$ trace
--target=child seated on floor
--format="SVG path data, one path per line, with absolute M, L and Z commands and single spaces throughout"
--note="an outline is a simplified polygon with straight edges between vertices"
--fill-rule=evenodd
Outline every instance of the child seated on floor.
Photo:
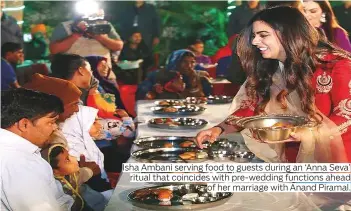
M 179 72 L 171 71 L 160 71 L 156 74 L 155 79 L 156 83 L 153 87 L 153 89 L 146 94 L 146 98 L 147 100 L 156 99 L 179 99 L 183 98 L 182 93 L 184 92 L 185 88 L 185 84 L 181 75 Z
M 79 168 L 79 165 L 77 159 L 69 154 L 67 149 L 65 145 L 61 144 L 54 144 L 47 148 L 42 151 L 42 155 L 48 162 L 52 168 L 55 179 L 59 181 L 62 185 L 64 192 L 69 195 L 74 199 L 74 203 L 71 208 L 71 211 L 80 211 L 82 210 L 87 211 L 93 210 L 95 211 L 104 210 L 104 209 L 108 202 L 103 194 L 93 190 L 86 185 L 84 183 L 90 179 L 93 175 L 93 171 L 88 168 Z

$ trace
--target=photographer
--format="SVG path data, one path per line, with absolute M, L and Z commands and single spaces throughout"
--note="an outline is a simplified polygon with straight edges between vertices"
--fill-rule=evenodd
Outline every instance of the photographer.
M 113 26 L 109 22 L 102 20 L 96 20 L 92 21 L 84 19 L 80 17 L 79 19 L 63 22 L 56 27 L 53 32 L 50 42 L 50 50 L 51 54 L 64 53 L 77 54 L 81 56 L 96 55 L 106 57 L 110 67 L 111 65 L 111 60 L 110 51 L 120 51 L 123 47 L 123 42 L 120 38 Z M 93 14 L 96 16 L 104 17 L 103 9 L 99 9 L 99 14 Z

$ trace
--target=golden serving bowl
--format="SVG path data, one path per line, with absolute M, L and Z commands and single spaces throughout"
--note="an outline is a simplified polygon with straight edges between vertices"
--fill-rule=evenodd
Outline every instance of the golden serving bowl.
M 229 124 L 234 124 L 240 127 L 249 129 L 253 136 L 253 137 L 262 141 L 268 141 L 273 142 L 286 140 L 290 138 L 290 134 L 297 131 L 299 129 L 305 127 L 313 127 L 317 126 L 317 123 L 311 122 L 308 118 L 300 116 L 289 115 L 281 114 L 273 115 L 264 115 L 233 119 Z M 287 126 L 273 126 L 278 123 L 284 125 L 289 125 Z

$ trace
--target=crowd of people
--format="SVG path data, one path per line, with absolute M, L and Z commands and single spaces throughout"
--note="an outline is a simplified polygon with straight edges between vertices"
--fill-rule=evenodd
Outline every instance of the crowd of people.
M 212 87 L 206 66 L 224 62 L 228 63 L 227 76 L 229 81 L 242 86 L 233 101 L 228 119 L 214 127 L 200 132 L 195 138 L 200 149 L 205 140 L 215 141 L 219 135 L 226 133 L 241 132 L 249 149 L 258 157 L 267 162 L 351 162 L 351 46 L 347 30 L 347 22 L 341 13 L 340 24 L 344 23 L 346 30 L 339 25 L 330 3 L 325 1 L 314 1 L 268 2 L 265 9 L 258 1 L 250 1 L 237 8 L 230 17 L 228 28 L 229 43 L 221 49 L 212 58 L 204 54 L 204 41 L 197 39 L 170 54 L 164 67 L 154 71 L 148 71 L 153 64 L 152 46 L 158 44 L 160 35 L 160 26 L 147 27 L 159 21 L 155 7 L 138 0 L 131 8 L 124 20 L 122 38 L 110 23 L 110 31 L 105 34 L 92 34 L 87 32 L 83 21 L 76 19 L 61 23 L 54 29 L 49 46 L 50 54 L 44 49 L 47 38 L 45 25 L 38 25 L 32 28 L 33 40 L 28 45 L 36 46 L 37 51 L 23 45 L 20 29 L 9 15 L 2 13 L 1 109 L 0 154 L 2 185 L 1 209 L 8 210 L 103 210 L 112 194 L 113 184 L 117 179 L 123 163 L 129 158 L 132 141 L 135 137 L 136 127 L 132 116 L 126 109 L 125 102 L 121 99 L 120 86 L 116 64 L 122 60 L 135 61 L 141 59 L 144 79 L 138 86 L 135 95 L 136 100 L 163 99 L 180 99 L 188 97 L 202 97 L 211 95 Z M 303 130 L 290 134 L 290 139 L 278 144 L 258 141 L 247 131 L 226 121 L 254 115 L 274 113 L 304 116 L 321 126 L 315 130 Z M 16 76 L 16 68 L 27 56 L 31 59 L 40 58 L 50 58 L 50 74 L 34 73 L 26 83 L 20 84 Z M 351 2 L 346 2 L 337 11 L 345 11 L 351 8 Z M 113 57 L 119 51 L 117 62 Z M 148 14 L 152 14 L 150 18 L 144 18 Z

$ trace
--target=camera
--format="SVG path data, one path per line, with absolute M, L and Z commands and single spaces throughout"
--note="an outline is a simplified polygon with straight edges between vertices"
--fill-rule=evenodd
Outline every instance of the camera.
M 72 25 L 72 31 L 76 33 L 79 33 L 85 35 L 91 34 L 89 35 L 108 34 L 111 30 L 111 25 L 105 20 L 100 20 L 102 19 L 96 20 L 91 20 L 88 18 L 83 18 L 76 20 Z
M 88 23 L 87 27 L 86 32 L 90 34 L 106 34 L 110 33 L 111 29 L 111 26 L 107 21 L 103 20 L 98 20 L 100 21 L 92 22 Z
M 97 2 L 93 0 L 86 0 L 82 1 L 78 1 L 76 4 L 76 8 L 77 12 L 80 16 L 76 19 L 72 25 L 72 32 L 81 34 L 87 38 L 91 38 L 91 35 L 108 34 L 111 30 L 111 26 L 108 21 L 107 22 L 104 18 L 104 10 L 100 8 Z

